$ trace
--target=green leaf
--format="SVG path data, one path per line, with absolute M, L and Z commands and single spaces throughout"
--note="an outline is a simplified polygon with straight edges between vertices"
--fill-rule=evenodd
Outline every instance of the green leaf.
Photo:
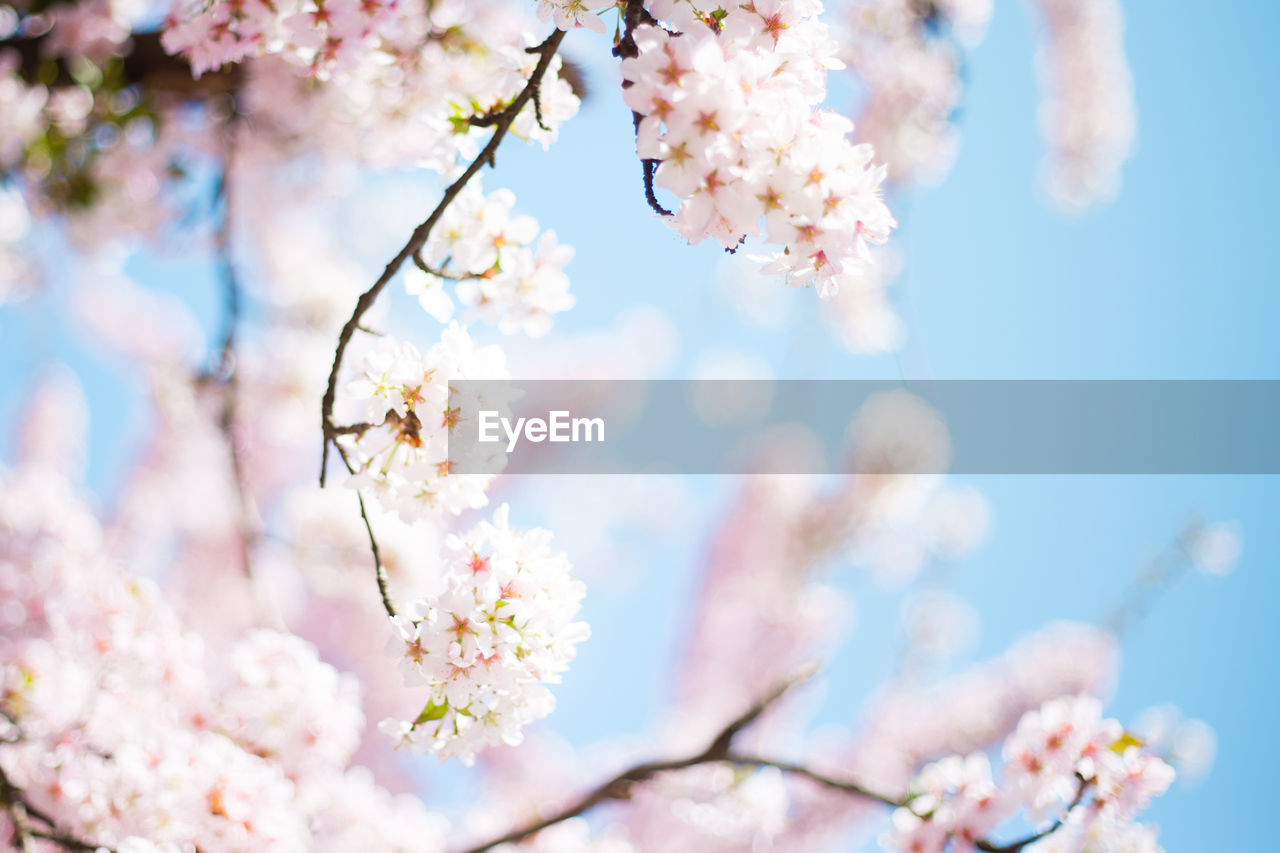
M 444 717 L 449 707 L 447 700 L 446 702 L 439 704 L 430 701 L 423 709 L 414 721 L 415 726 L 431 721 L 440 719 Z

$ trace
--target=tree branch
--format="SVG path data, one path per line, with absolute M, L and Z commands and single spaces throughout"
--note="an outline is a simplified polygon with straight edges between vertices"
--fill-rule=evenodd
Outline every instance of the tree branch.
M 693 755 L 682 758 L 644 762 L 621 772 L 587 792 L 574 801 L 544 818 L 467 849 L 464 853 L 481 853 L 499 845 L 521 841 L 549 827 L 578 816 L 609 799 L 625 799 L 634 785 L 647 781 L 659 774 L 709 763 L 732 763 L 775 767 L 790 771 L 794 765 L 747 756 L 736 756 L 729 751 L 734 738 L 792 689 L 812 677 L 817 668 L 811 664 L 803 667 L 757 701 L 723 728 L 704 749 Z M 806 770 L 803 775 L 849 793 L 858 793 L 892 805 L 898 805 L 899 801 L 866 791 L 855 783 L 839 782 Z
M 185 57 L 168 54 L 161 44 L 159 32 L 138 32 L 132 34 L 125 53 L 120 57 L 125 85 L 139 85 L 151 92 L 161 93 L 184 99 L 198 98 L 235 92 L 243 82 L 243 72 L 239 63 L 229 64 L 216 71 L 205 72 L 196 80 Z M 19 59 L 17 73 L 28 82 L 42 81 L 42 66 L 53 62 L 57 73 L 48 82 L 55 84 L 75 84 L 65 60 L 48 57 L 44 48 L 50 33 L 35 36 L 16 37 L 0 40 L 0 55 L 15 51 Z
M 532 98 L 566 34 L 563 30 L 556 29 L 538 46 L 529 50 L 539 55 L 539 61 L 525 86 L 494 120 L 494 131 L 488 143 L 457 180 L 446 189 L 439 203 L 426 220 L 416 228 L 403 248 L 387 265 L 375 283 L 359 297 L 354 311 L 340 332 L 322 404 L 322 420 L 323 442 L 320 484 L 324 486 L 329 447 L 336 435 L 332 417 L 335 402 L 337 381 L 345 351 L 364 314 L 370 309 L 383 289 L 407 261 L 424 246 L 431 232 L 445 211 L 471 179 L 487 164 L 493 167 L 497 150 L 517 116 Z
M 796 776 L 845 794 L 895 808 L 908 807 L 912 798 L 907 795 L 895 797 L 874 790 L 852 780 L 838 779 L 799 764 L 731 750 L 734 739 L 792 689 L 812 677 L 817 666 L 810 664 L 798 670 L 721 729 L 705 748 L 695 754 L 683 758 L 649 761 L 635 765 L 606 780 L 555 812 L 501 836 L 468 848 L 460 853 L 482 853 L 500 845 L 520 842 L 554 825 L 579 816 L 608 800 L 628 798 L 632 787 L 663 773 L 716 763 L 776 769 L 789 775 Z M 1063 826 L 1068 813 L 1083 800 L 1089 781 L 1079 776 L 1079 784 L 1074 799 L 1052 825 L 1027 837 L 1005 844 L 979 838 L 973 845 L 984 853 L 1019 853 L 1026 847 L 1050 835 Z

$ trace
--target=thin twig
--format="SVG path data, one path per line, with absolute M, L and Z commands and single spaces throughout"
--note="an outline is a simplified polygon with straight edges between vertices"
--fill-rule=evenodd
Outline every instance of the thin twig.
M 465 281 L 485 277 L 484 273 L 455 273 L 442 269 L 438 269 L 431 266 L 423 259 L 420 249 L 413 253 L 412 259 L 415 265 L 423 272 L 438 278 L 454 281 Z
M 381 561 L 379 549 L 367 512 L 363 496 L 357 493 L 360 514 L 366 528 L 375 565 L 375 576 L 383 606 L 388 616 L 395 618 L 397 612 L 391 600 L 387 575 L 385 567 Z
M 375 571 L 375 577 L 384 609 L 390 618 L 397 617 L 397 611 L 391 598 L 387 573 L 381 558 L 379 547 L 367 511 L 363 496 L 357 490 L 357 497 L 361 517 L 367 533 L 373 558 Z M 341 445 L 335 445 L 343 463 L 349 472 L 354 473 L 354 469 Z M 360 427 L 369 427 L 363 423 Z
M 323 445 L 320 484 L 324 486 L 329 448 L 334 436 L 332 416 L 336 395 L 336 386 L 345 351 L 364 314 L 370 309 L 383 289 L 409 259 L 424 246 L 431 232 L 445 211 L 471 179 L 487 164 L 493 167 L 498 148 L 517 116 L 533 97 L 536 89 L 548 69 L 566 33 L 556 28 L 540 45 L 529 50 L 539 55 L 539 59 L 527 83 L 506 108 L 493 117 L 494 131 L 488 143 L 457 180 L 446 189 L 439 203 L 426 220 L 415 229 L 402 249 L 387 265 L 373 285 L 360 296 L 352 314 L 340 332 L 322 404 Z

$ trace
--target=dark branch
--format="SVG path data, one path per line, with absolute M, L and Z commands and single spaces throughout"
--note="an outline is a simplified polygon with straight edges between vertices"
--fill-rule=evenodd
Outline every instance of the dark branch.
M 397 611 L 391 599 L 388 578 L 385 567 L 382 561 L 378 544 L 367 511 L 363 496 L 357 491 L 357 497 L 361 518 L 366 530 L 374 563 L 376 581 L 383 606 L 388 616 L 393 618 L 397 615 Z M 349 472 L 354 473 L 354 469 L 341 445 L 335 445 L 342 461 Z M 359 427 L 368 428 L 368 424 L 360 424 Z
M 654 187 L 654 177 L 660 161 L 653 159 L 642 159 L 644 179 L 645 198 L 651 208 L 661 216 L 672 216 L 673 212 L 663 207 L 657 200 Z
M 644 7 L 642 0 L 628 0 L 624 15 L 624 30 L 621 38 L 613 49 L 613 55 L 621 59 L 634 58 L 640 54 L 634 38 L 634 30 L 639 26 L 645 24 L 657 26 L 658 22 Z M 654 177 L 660 161 L 653 159 L 642 159 L 645 200 L 655 212 L 663 216 L 672 216 L 672 212 L 661 205 L 656 197 L 654 186 Z M 637 133 L 643 116 L 633 111 L 633 125 Z M 622 85 L 624 89 L 630 87 L 632 81 L 624 80 Z
M 539 56 L 539 61 L 525 86 L 494 121 L 494 131 L 488 143 L 457 180 L 446 189 L 439 203 L 426 220 L 416 228 L 403 248 L 387 265 L 375 283 L 359 297 L 354 311 L 340 332 L 333 363 L 322 402 L 322 418 L 323 444 L 320 483 L 324 486 L 329 447 L 336 434 L 332 419 L 338 376 L 346 349 L 363 316 L 372 306 L 384 288 L 406 262 L 424 246 L 431 232 L 445 211 L 471 179 L 487 164 L 494 166 L 497 150 L 517 116 L 533 97 L 536 88 L 547 71 L 567 32 L 556 29 L 534 50 Z
M 720 731 L 702 751 L 688 757 L 645 762 L 622 771 L 551 814 L 499 837 L 466 849 L 463 853 L 482 853 L 500 845 L 520 842 L 554 825 L 579 816 L 609 800 L 628 798 L 632 787 L 663 773 L 685 769 L 704 764 L 720 763 L 761 768 L 770 767 L 845 794 L 895 808 L 908 807 L 911 796 L 894 797 L 874 790 L 855 781 L 835 778 L 800 764 L 732 751 L 734 739 L 792 689 L 812 676 L 817 669 L 811 665 L 801 669 L 757 701 Z M 998 844 L 983 838 L 975 842 L 975 847 L 985 853 L 1019 853 L 1026 847 L 1050 835 L 1063 825 L 1067 814 L 1081 802 L 1089 783 L 1082 776 L 1075 797 L 1052 825 L 1034 834 L 1006 844 Z
M 723 728 L 704 749 L 694 755 L 683 758 L 644 762 L 621 772 L 597 786 L 566 806 L 546 817 L 501 836 L 467 849 L 464 853 L 481 853 L 499 845 L 519 842 L 549 827 L 578 816 L 610 799 L 625 799 L 634 785 L 645 782 L 662 773 L 684 769 L 707 763 L 733 763 L 760 766 L 775 766 L 785 770 L 793 765 L 747 756 L 735 756 L 729 752 L 732 740 L 744 729 L 755 721 L 789 691 L 812 676 L 816 668 L 810 664 L 785 680 Z M 852 793 L 864 791 L 859 785 L 832 780 L 815 773 L 805 773 L 807 777 Z M 868 793 L 875 800 L 897 805 L 899 801 Z
M 124 84 L 142 86 L 150 92 L 167 94 L 182 99 L 198 98 L 235 92 L 244 78 L 241 65 L 233 63 L 195 78 L 185 57 L 168 54 L 161 45 L 159 32 L 140 32 L 132 34 L 122 59 Z M 46 33 L 38 36 L 22 37 L 0 40 L 0 55 L 15 51 L 19 58 L 17 71 L 24 80 L 31 82 L 44 79 L 41 67 L 53 62 L 56 72 L 51 82 L 55 84 L 75 84 L 65 60 L 47 57 L 45 47 L 50 34 Z

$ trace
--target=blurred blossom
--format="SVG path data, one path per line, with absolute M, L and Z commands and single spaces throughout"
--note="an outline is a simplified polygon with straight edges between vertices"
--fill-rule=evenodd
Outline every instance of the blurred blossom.
M 865 103 L 856 123 L 858 137 L 872 144 L 879 160 L 887 164 L 889 181 L 896 184 L 938 184 L 950 169 L 958 147 L 958 135 L 951 119 L 961 104 L 963 55 L 960 42 L 972 47 L 984 37 L 991 6 L 989 0 L 955 0 L 924 4 L 909 0 L 857 0 L 848 6 L 842 55 L 865 87 Z
M 933 552 L 941 559 L 954 560 L 966 555 L 986 541 L 991 526 L 991 510 L 989 502 L 978 490 L 968 487 L 957 487 L 949 490 L 938 496 L 932 509 L 930 526 L 926 534 Z
M 1053 200 L 1069 211 L 1112 199 L 1119 184 L 1121 166 L 1129 155 L 1136 133 L 1133 85 L 1123 45 L 1123 15 L 1117 0 L 1032 0 L 1042 14 L 1042 46 L 1037 59 L 1044 96 L 1039 123 L 1049 148 L 1045 166 L 1046 185 Z
M 753 352 L 719 347 L 709 347 L 696 355 L 691 378 L 696 381 L 689 385 L 691 409 L 698 419 L 707 425 L 749 424 L 757 422 L 767 414 L 773 403 L 773 387 L 774 371 L 770 362 Z
M 902 321 L 895 312 L 888 298 L 888 290 L 902 270 L 901 255 L 893 246 L 875 248 L 871 254 L 872 262 L 830 299 L 822 303 L 822 312 L 827 324 L 841 345 L 851 352 L 861 354 L 895 352 L 901 348 L 906 338 L 906 331 Z
M 696 785 L 687 785 L 688 794 L 673 801 L 671 811 L 673 817 L 696 828 L 700 834 L 716 839 L 718 846 L 735 843 L 754 848 L 764 845 L 785 828 L 790 798 L 781 772 L 773 768 L 766 768 L 758 772 L 745 772 L 726 766 L 706 768 Z M 683 780 L 673 780 L 666 791 L 654 792 L 670 796 L 679 794 Z
M 951 448 L 947 428 L 935 410 L 919 398 L 902 389 L 870 395 L 850 427 L 850 443 L 852 447 L 852 470 L 859 473 L 878 474 L 938 474 L 946 470 L 950 462 Z
M 620 313 L 615 323 L 609 328 L 571 335 L 567 334 L 531 342 L 516 337 L 504 345 L 511 363 L 520 365 L 519 379 L 638 379 L 661 378 L 673 363 L 679 350 L 680 335 L 672 320 L 660 310 L 647 306 L 634 306 Z
M 693 532 L 701 510 L 689 479 L 675 476 L 561 475 L 552 478 L 530 479 L 516 485 L 512 501 L 537 503 L 540 523 L 556 532 L 557 541 L 573 557 L 578 574 L 589 581 L 593 590 L 631 588 L 646 581 L 651 570 L 636 543 L 657 540 L 667 542 L 682 541 Z M 591 518 L 589 525 L 580 522 L 585 518 Z
M 777 330 L 785 328 L 790 324 L 795 297 L 793 289 L 784 286 L 776 276 L 763 273 L 757 265 L 738 253 L 722 259 L 715 271 L 715 285 L 720 298 L 745 321 L 755 327 L 767 330 Z M 824 307 L 832 302 L 824 302 Z
M 23 247 L 23 241 L 30 229 L 30 216 L 22 194 L 16 189 L 0 186 L 0 304 L 19 300 L 29 295 L 36 285 L 36 272 L 34 265 Z M 4 143 L 0 134 L 0 147 Z M 0 160 L 0 169 L 4 164 Z
M 1243 541 L 1238 525 L 1231 523 L 1219 523 L 1207 524 L 1193 523 L 1183 532 L 1182 543 L 1193 565 L 1203 572 L 1213 575 L 1227 575 L 1235 569 L 1243 550 Z
M 900 615 L 900 625 L 908 645 L 908 654 L 930 665 L 936 665 L 968 653 L 977 641 L 981 622 L 978 612 L 969 602 L 954 594 L 940 589 L 925 589 L 910 594 L 904 603 Z
M 1199 784 L 1211 771 L 1217 755 L 1217 738 L 1214 729 L 1202 720 L 1187 718 L 1177 706 L 1171 705 L 1152 706 L 1138 716 L 1133 729 L 1151 751 L 1161 756 L 1178 771 L 1178 782 L 1191 786 Z
M 24 419 L 18 430 L 16 456 L 21 464 L 56 472 L 72 482 L 78 482 L 83 475 L 87 457 L 89 429 L 88 408 L 83 389 L 76 375 L 68 368 L 59 364 L 42 376 L 27 404 Z

